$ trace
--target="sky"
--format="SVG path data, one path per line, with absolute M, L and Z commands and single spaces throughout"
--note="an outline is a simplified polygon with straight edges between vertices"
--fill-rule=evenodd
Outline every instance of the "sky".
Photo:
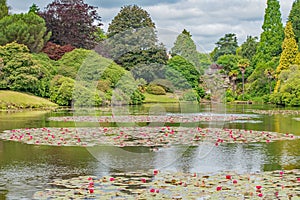
M 122 6 L 135 4 L 147 10 L 155 24 L 157 29 L 159 40 L 165 44 L 168 49 L 172 47 L 176 39 L 177 35 L 181 33 L 183 29 L 189 30 L 196 45 L 199 51 L 208 53 L 213 50 L 217 41 L 227 33 L 236 33 L 240 45 L 246 40 L 247 35 L 255 36 L 259 36 L 262 30 L 263 19 L 267 0 L 85 0 L 86 3 L 98 7 L 98 14 L 102 17 L 103 29 L 106 31 L 111 21 L 117 14 Z M 27 12 L 29 7 L 34 3 L 38 5 L 42 9 L 53 0 L 7 0 L 7 4 L 11 7 L 11 13 Z M 285 24 L 294 0 L 280 0 L 281 10 L 283 23 Z

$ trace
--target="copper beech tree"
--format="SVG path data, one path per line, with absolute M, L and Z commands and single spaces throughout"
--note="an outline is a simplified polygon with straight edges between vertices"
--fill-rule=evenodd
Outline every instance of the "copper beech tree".
M 51 42 L 61 45 L 61 46 L 69 44 L 75 47 L 80 48 L 92 49 L 96 44 L 97 35 L 95 34 L 97 30 L 101 25 L 101 18 L 97 12 L 96 7 L 87 4 L 82 0 L 55 0 L 47 6 L 44 11 L 43 11 L 38 14 L 45 19 L 48 30 L 52 32 L 52 35 L 50 39 Z

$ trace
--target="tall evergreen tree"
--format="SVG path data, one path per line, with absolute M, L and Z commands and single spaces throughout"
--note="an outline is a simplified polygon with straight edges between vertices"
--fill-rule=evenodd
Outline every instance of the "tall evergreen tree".
M 39 52 L 43 48 L 45 44 L 49 39 L 51 35 L 51 31 L 47 33 L 44 19 L 34 13 L 30 12 L 25 14 L 18 14 L 10 15 L 5 17 L 0 20 L 0 45 L 4 45 L 15 41 L 21 44 L 25 44 L 29 48 L 31 52 Z
M 8 7 L 6 3 L 6 0 L 0 0 L 0 19 L 2 19 L 4 17 L 8 15 Z
M 271 60 L 272 58 L 280 55 L 282 51 L 281 45 L 284 38 L 284 31 L 282 22 L 280 9 L 280 5 L 278 0 L 267 0 L 267 7 L 265 11 L 264 22 L 262 27 L 263 31 L 260 36 L 260 40 L 256 54 L 254 58 L 254 62 L 253 64 L 255 65 L 259 63 L 265 63 Z
M 220 56 L 225 55 L 232 54 L 236 54 L 236 51 L 238 47 L 238 44 L 236 34 L 232 33 L 227 33 L 229 34 L 225 34 L 225 36 L 219 39 L 220 40 L 216 43 L 217 47 L 214 50 L 213 60 L 216 61 L 217 61 Z
M 280 5 L 278 0 L 267 0 L 267 7 L 265 11 L 264 22 L 262 27 L 263 31 L 260 37 L 260 41 L 258 45 L 256 53 L 252 59 L 251 68 L 254 69 L 252 73 L 248 78 L 248 82 L 246 85 L 247 92 L 248 92 L 252 95 L 262 95 L 269 94 L 269 87 L 266 87 L 268 82 L 268 78 L 264 75 L 266 68 L 271 68 L 275 70 L 279 63 L 279 57 L 282 51 L 282 47 L 281 47 L 284 37 L 284 31 L 281 16 L 280 9 Z
M 298 44 L 299 49 L 300 47 L 300 0 L 295 0 L 294 2 L 288 18 L 288 21 L 292 22 L 293 29 L 295 34 L 295 38 Z
M 202 71 L 200 64 L 199 56 L 199 52 L 197 51 L 196 46 L 193 40 L 192 39 L 192 35 L 185 29 L 184 29 L 181 34 L 179 34 L 175 42 L 173 48 L 172 46 L 171 52 L 172 54 L 179 55 L 195 66 L 198 71 Z
M 251 61 L 256 52 L 258 44 L 257 40 L 259 39 L 257 37 L 247 36 L 247 38 L 245 42 L 241 45 L 240 55 L 244 58 L 245 58 Z
M 298 51 L 298 47 L 295 39 L 295 35 L 293 31 L 292 23 L 288 21 L 285 30 L 285 38 L 282 44 L 282 49 L 283 49 L 280 59 L 279 65 L 276 70 L 277 75 L 279 75 L 283 69 L 284 70 L 289 69 L 290 66 L 295 63 L 295 59 L 297 55 Z M 277 92 L 280 86 L 280 81 L 278 80 L 276 85 L 275 92 Z
M 28 12 L 30 12 L 28 13 L 32 12 L 36 14 L 38 14 L 40 12 L 40 8 L 35 4 L 33 3 L 31 7 L 30 7 Z

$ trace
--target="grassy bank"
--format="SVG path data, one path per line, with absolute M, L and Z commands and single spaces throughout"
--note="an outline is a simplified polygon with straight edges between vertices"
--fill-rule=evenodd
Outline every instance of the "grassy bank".
M 144 103 L 178 103 L 179 101 L 177 96 L 173 94 L 169 93 L 168 93 L 165 95 L 155 95 L 147 93 L 144 93 L 145 97 Z
M 12 91 L 1 91 L 0 89 L 0 109 L 4 110 L 11 109 L 48 109 L 58 107 L 58 105 L 49 101 L 50 100 L 45 99 L 35 96 L 23 93 Z

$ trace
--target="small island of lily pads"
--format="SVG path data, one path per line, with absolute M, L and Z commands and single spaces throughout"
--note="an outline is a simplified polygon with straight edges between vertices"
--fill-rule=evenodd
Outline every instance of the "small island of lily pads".
M 68 179 L 57 179 L 49 183 L 49 186 L 45 190 L 36 192 L 32 199 L 57 199 L 61 198 L 76 199 L 174 199 L 178 200 L 185 199 L 230 199 L 234 200 L 245 199 L 285 199 L 298 200 L 300 197 L 300 170 L 294 170 L 282 170 L 269 172 L 240 174 L 233 172 L 228 172 L 213 174 L 173 172 L 162 172 L 156 170 L 145 172 L 113 173 L 108 176 L 99 177 L 91 176 L 81 176 Z

